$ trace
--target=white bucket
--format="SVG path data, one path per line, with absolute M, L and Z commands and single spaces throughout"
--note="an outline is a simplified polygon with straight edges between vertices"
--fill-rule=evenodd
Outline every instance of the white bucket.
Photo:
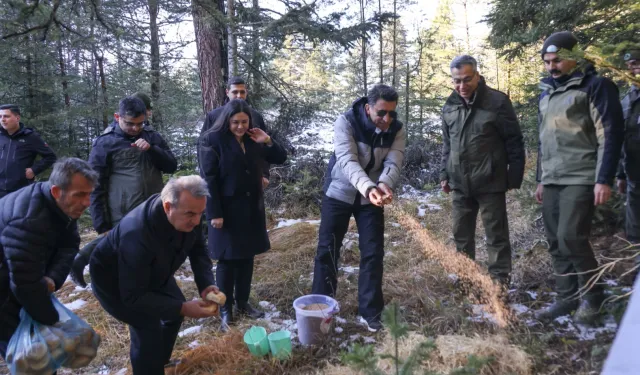
M 315 345 L 321 343 L 326 335 L 330 332 L 331 324 L 334 316 L 339 310 L 339 306 L 337 301 L 330 297 L 322 295 L 312 295 L 301 296 L 294 301 L 293 306 L 296 312 L 296 318 L 299 341 L 304 345 Z M 321 310 L 305 310 L 304 308 L 311 304 L 325 304 L 329 307 Z

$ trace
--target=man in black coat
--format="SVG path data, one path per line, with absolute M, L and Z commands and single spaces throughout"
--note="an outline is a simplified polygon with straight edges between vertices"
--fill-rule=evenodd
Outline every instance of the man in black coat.
M 67 277 L 72 260 L 78 250 L 80 241 L 76 221 L 90 204 L 90 194 L 97 181 L 97 175 L 86 162 L 75 158 L 67 158 L 54 164 L 53 171 L 48 182 L 35 183 L 9 194 L 0 200 L 0 354 L 5 357 L 8 343 L 19 323 L 19 313 L 22 307 L 37 322 L 48 325 L 58 322 L 59 316 L 53 305 L 49 295 L 62 287 Z
M 226 94 L 227 95 L 225 103 L 231 100 L 240 99 L 247 101 L 248 91 L 246 87 L 246 83 L 242 77 L 231 77 L 227 83 Z M 200 134 L 201 136 L 212 127 L 223 111 L 224 105 L 209 112 L 206 117 Z M 251 106 L 251 127 L 256 127 L 261 129 L 267 133 L 267 130 L 263 116 Z M 270 175 L 270 164 L 265 162 L 262 167 L 263 172 L 262 183 L 264 188 L 268 187 Z
M 129 325 L 131 341 L 130 355 L 134 375 L 147 375 L 164 374 L 164 366 L 169 363 L 174 344 L 184 317 L 199 318 L 208 317 L 213 314 L 205 309 L 209 303 L 202 300 L 186 301 L 174 278 L 174 274 L 188 257 L 200 295 L 204 299 L 209 292 L 218 292 L 212 271 L 212 263 L 207 254 L 199 221 L 205 209 L 208 192 L 206 182 L 198 176 L 185 176 L 169 181 L 160 194 L 152 196 L 125 216 L 115 228 L 98 244 L 90 259 L 90 271 L 93 291 L 103 308 L 117 319 Z
M 50 167 L 56 160 L 56 156 L 51 149 L 33 129 L 25 127 L 20 121 L 20 111 L 17 105 L 8 104 L 0 106 L 0 147 L 0 198 L 33 182 L 36 176 Z M 40 160 L 34 163 L 37 156 L 41 156 Z
M 125 215 L 152 195 L 160 192 L 163 187 L 163 173 L 174 173 L 177 168 L 177 161 L 163 137 L 146 123 L 149 110 L 146 104 L 137 97 L 126 97 L 120 101 L 118 113 L 113 114 L 116 121 L 95 140 L 88 161 L 99 174 L 99 182 L 91 196 L 91 213 L 94 227 L 100 236 L 82 248 L 74 260 L 71 275 L 76 284 L 85 287 L 83 272 L 90 259 L 91 253 L 107 232 L 113 228 Z

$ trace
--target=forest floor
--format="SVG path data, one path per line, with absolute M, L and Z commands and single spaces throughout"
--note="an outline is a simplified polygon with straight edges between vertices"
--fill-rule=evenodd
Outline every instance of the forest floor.
M 478 277 L 485 278 L 486 253 L 482 225 L 477 226 L 477 261 L 481 275 L 459 275 L 450 272 L 458 261 L 450 233 L 450 198 L 405 188 L 399 200 L 386 212 L 384 294 L 386 305 L 397 304 L 411 332 L 409 337 L 400 343 L 399 356 L 406 356 L 417 343 L 432 338 L 438 348 L 421 362 L 421 373 L 454 374 L 598 374 L 614 337 L 624 304 L 620 302 L 609 305 L 602 326 L 594 328 L 575 325 L 569 317 L 560 318 L 550 324 L 543 324 L 534 318 L 533 312 L 548 305 L 554 300 L 552 270 L 539 222 L 529 220 L 514 192 L 508 194 L 511 237 L 514 249 L 513 280 L 505 302 L 511 318 L 503 325 L 478 296 L 484 293 L 482 284 L 473 284 Z M 343 245 L 337 299 L 341 307 L 334 321 L 333 331 L 322 346 L 304 347 L 298 343 L 293 299 L 310 293 L 319 217 L 309 217 L 302 220 L 287 220 L 269 215 L 272 250 L 257 257 L 251 300 L 268 313 L 264 320 L 238 320 L 233 331 L 225 335 L 218 332 L 219 318 L 186 319 L 174 350 L 174 358 L 184 358 L 183 364 L 167 370 L 166 374 L 359 374 L 342 363 L 341 356 L 357 343 L 374 345 L 377 353 L 385 352 L 392 343 L 386 330 L 372 334 L 357 321 L 357 287 L 359 255 L 357 230 L 353 219 Z M 102 309 L 90 290 L 76 287 L 69 279 L 56 296 L 97 330 L 103 338 L 99 353 L 89 367 L 76 371 L 61 369 L 58 374 L 128 374 L 129 335 L 125 326 L 111 317 Z M 242 333 L 253 325 L 264 326 L 268 332 L 287 328 L 294 335 L 293 357 L 284 362 L 268 357 L 259 359 L 251 356 L 243 343 Z M 597 236 L 592 240 L 601 263 L 615 255 L 615 250 L 624 247 L 623 241 L 613 236 Z M 622 294 L 630 290 L 631 280 L 618 278 L 626 266 L 622 265 L 602 278 L 610 294 Z M 188 261 L 175 275 L 187 299 L 196 298 L 197 292 Z M 470 354 L 488 363 L 477 372 L 467 368 Z M 379 366 L 383 373 L 392 373 L 389 360 L 380 360 Z M 445 257 L 433 256 L 434 249 L 448 253 Z M 84 233 L 83 241 L 89 241 L 96 234 Z

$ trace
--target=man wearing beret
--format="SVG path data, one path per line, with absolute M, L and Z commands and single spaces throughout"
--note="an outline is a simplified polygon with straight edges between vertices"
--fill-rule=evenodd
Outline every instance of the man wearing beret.
M 597 320 L 603 299 L 602 286 L 596 285 L 582 293 L 598 264 L 589 240 L 595 206 L 605 204 L 611 196 L 611 186 L 615 176 L 624 135 L 623 116 L 616 85 L 607 78 L 599 77 L 591 65 L 580 66 L 570 53 L 579 42 L 571 32 L 564 31 L 552 34 L 544 43 L 541 56 L 550 77 L 543 79 L 540 86 L 542 90 L 539 100 L 539 139 L 536 200 L 543 205 L 543 220 L 555 274 L 557 298 L 555 303 L 537 314 L 539 319 L 548 320 L 575 312 L 575 322 L 591 324 Z
M 622 106 L 624 118 L 625 134 L 623 148 L 623 159 L 618 172 L 618 179 L 617 186 L 620 193 L 626 195 L 627 200 L 625 216 L 625 228 L 627 240 L 633 244 L 640 244 L 640 125 L 640 87 L 633 83 L 622 101 Z M 624 56 L 624 60 L 632 75 L 636 77 L 640 77 L 640 48 L 627 50 Z

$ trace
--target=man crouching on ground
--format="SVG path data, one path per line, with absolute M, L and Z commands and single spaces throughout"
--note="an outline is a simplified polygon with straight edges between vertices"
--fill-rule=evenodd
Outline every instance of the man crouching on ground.
M 188 257 L 200 295 L 204 298 L 211 291 L 218 292 L 212 271 L 212 263 L 206 251 L 200 223 L 200 219 L 205 209 L 208 190 L 206 182 L 200 176 L 185 176 L 169 181 L 160 194 L 155 194 L 125 216 L 115 228 L 99 243 L 90 260 L 90 272 L 94 293 L 105 310 L 117 319 L 129 325 L 131 343 L 130 350 L 131 362 L 134 375 L 149 375 L 164 374 L 164 366 L 169 363 L 174 345 L 184 317 L 201 318 L 213 315 L 206 308 L 208 303 L 201 300 L 186 301 L 173 276 Z

